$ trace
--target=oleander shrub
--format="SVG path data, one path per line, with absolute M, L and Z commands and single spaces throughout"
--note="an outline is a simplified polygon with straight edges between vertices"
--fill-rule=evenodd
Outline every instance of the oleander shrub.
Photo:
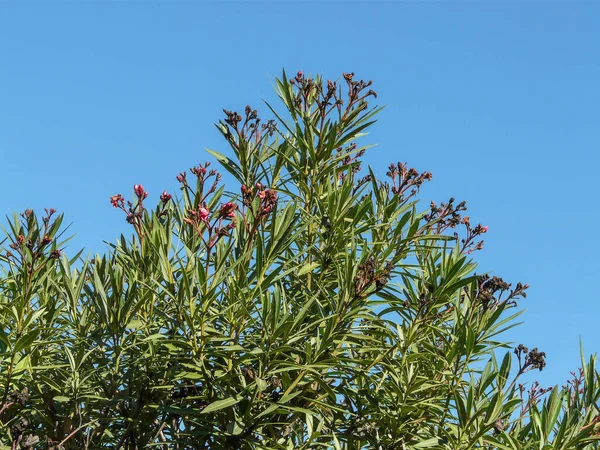
M 281 105 L 264 107 L 273 120 L 262 120 L 250 106 L 241 114 L 227 110 L 217 127 L 229 149 L 220 153 L 209 151 L 218 164 L 203 163 L 177 175 L 181 192 L 150 196 L 141 184 L 134 185 L 132 196 L 114 195 L 109 200 L 126 221 L 130 231 L 112 242 L 105 254 L 88 258 L 67 248 L 63 216 L 50 209 L 39 215 L 30 210 L 7 219 L 0 257 L 0 447 L 8 449 L 318 449 L 597 449 L 599 380 L 594 357 L 582 361 L 582 369 L 563 387 L 548 389 L 521 381 L 524 373 L 545 368 L 545 354 L 536 348 L 510 347 L 502 333 L 516 324 L 518 305 L 529 286 L 475 273 L 474 251 L 481 250 L 487 227 L 470 222 L 464 202 L 417 203 L 419 187 L 432 178 L 401 163 L 391 164 L 382 179 L 360 162 L 368 146 L 364 137 L 380 109 L 371 105 L 377 96 L 368 83 L 346 73 L 335 82 L 298 74 L 289 80 L 285 74 L 275 82 Z M 219 171 L 228 174 L 226 185 Z

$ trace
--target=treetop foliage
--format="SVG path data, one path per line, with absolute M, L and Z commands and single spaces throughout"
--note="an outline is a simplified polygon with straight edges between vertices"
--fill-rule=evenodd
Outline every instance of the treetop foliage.
M 231 150 L 225 153 L 208 151 L 233 180 L 226 190 L 218 170 L 206 162 L 178 175 L 179 194 L 162 193 L 154 204 L 142 184 L 134 185 L 131 200 L 118 193 L 110 198 L 111 205 L 121 211 L 134 232 L 111 243 L 106 254 L 88 258 L 66 252 L 62 215 L 50 208 L 40 217 L 30 210 L 8 219 L 0 255 L 0 448 L 27 449 L 313 449 L 598 449 L 600 381 L 594 358 L 582 359 L 582 368 L 565 386 L 549 389 L 521 383 L 523 373 L 545 368 L 545 352 L 520 345 L 513 350 L 501 334 L 516 324 L 518 301 L 526 296 L 527 285 L 476 273 L 472 253 L 482 248 L 487 226 L 473 223 L 464 213 L 467 205 L 450 200 L 422 208 L 417 199 L 419 188 L 433 177 L 399 162 L 390 165 L 384 180 L 360 163 L 367 148 L 363 138 L 381 108 L 370 105 L 377 97 L 369 82 L 357 80 L 351 72 L 332 82 L 299 73 L 291 79 L 284 73 L 275 83 L 281 106 L 265 105 L 274 120 L 263 120 L 249 105 L 242 114 L 227 110 L 216 126 Z

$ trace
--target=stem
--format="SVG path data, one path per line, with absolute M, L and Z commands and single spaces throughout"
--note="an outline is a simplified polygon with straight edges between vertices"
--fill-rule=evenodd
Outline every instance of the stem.
M 58 444 L 57 447 L 60 447 L 76 434 L 79 431 L 85 427 L 95 422 L 95 420 L 92 421 L 87 423 L 80 426 L 73 431 Z
M 15 403 L 13 402 L 7 402 L 9 403 L 5 403 L 0 410 L 0 415 L 11 406 Z

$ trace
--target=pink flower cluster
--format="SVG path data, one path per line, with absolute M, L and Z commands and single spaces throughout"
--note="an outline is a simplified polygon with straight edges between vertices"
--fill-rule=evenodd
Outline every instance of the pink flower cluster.
M 254 188 L 243 185 L 241 187 L 243 201 L 245 206 L 251 206 L 255 194 L 260 199 L 259 216 L 267 216 L 273 209 L 277 203 L 277 192 L 271 189 L 267 189 L 259 183 L 256 183 Z
M 235 217 L 235 210 L 237 210 L 237 205 L 231 202 L 226 202 L 228 203 L 223 204 L 219 212 L 219 216 L 220 218 L 224 218 L 231 219 Z
M 110 197 L 110 201 L 112 206 L 115 208 L 122 208 L 124 205 L 124 199 L 122 195 L 121 194 L 117 194 Z
M 141 232 L 141 228 L 139 228 L 145 209 L 143 205 L 144 200 L 148 197 L 148 193 L 141 184 L 135 184 L 133 187 L 135 197 L 137 197 L 137 201 L 134 205 L 131 201 L 127 201 L 127 209 L 125 206 L 125 199 L 121 194 L 117 194 L 110 197 L 110 202 L 113 207 L 121 209 L 125 212 L 127 222 L 132 224 L 140 234 Z M 163 191 L 160 198 L 163 204 L 163 209 L 158 214 L 159 217 L 167 213 L 166 207 L 166 203 L 170 201 L 172 197 L 167 191 Z
M 197 224 L 200 222 L 208 223 L 209 219 L 210 213 L 209 209 L 205 207 L 201 207 L 196 210 L 188 210 L 189 217 L 185 218 L 184 221 L 189 224 Z M 239 206 L 232 202 L 228 202 L 223 204 L 219 210 L 217 217 L 219 219 L 231 219 L 235 218 L 235 212 Z
M 172 197 L 167 191 L 163 191 L 163 192 L 160 197 L 160 199 L 163 203 L 167 203 Z
M 135 194 L 138 198 L 140 200 L 146 199 L 148 197 L 148 193 L 141 184 L 139 184 L 134 185 L 134 192 Z

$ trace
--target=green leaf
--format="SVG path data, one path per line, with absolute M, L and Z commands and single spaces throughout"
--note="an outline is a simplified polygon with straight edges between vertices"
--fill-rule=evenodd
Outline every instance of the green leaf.
M 298 271 L 298 276 L 301 276 L 308 273 L 312 272 L 315 268 L 319 267 L 320 263 L 313 262 L 305 265 L 301 267 Z
M 257 377 L 255 380 L 257 387 L 258 391 L 261 392 L 265 391 L 267 389 L 268 385 L 267 381 Z
M 241 401 L 244 397 L 240 395 L 233 397 L 228 397 L 228 398 L 216 401 L 206 406 L 200 413 L 205 414 L 221 410 L 235 405 Z
M 232 160 L 226 156 L 218 152 L 209 149 L 205 149 L 208 153 L 215 157 L 223 167 L 241 183 L 245 183 L 245 182 L 241 168 Z
M 437 438 L 430 438 L 423 441 L 421 441 L 413 445 L 411 445 L 411 448 L 419 449 L 420 448 L 430 448 L 435 446 L 439 444 L 441 439 Z
M 14 352 L 17 353 L 25 349 L 29 349 L 35 340 L 39 333 L 37 330 L 33 330 L 28 333 L 20 337 L 17 341 L 14 348 Z

